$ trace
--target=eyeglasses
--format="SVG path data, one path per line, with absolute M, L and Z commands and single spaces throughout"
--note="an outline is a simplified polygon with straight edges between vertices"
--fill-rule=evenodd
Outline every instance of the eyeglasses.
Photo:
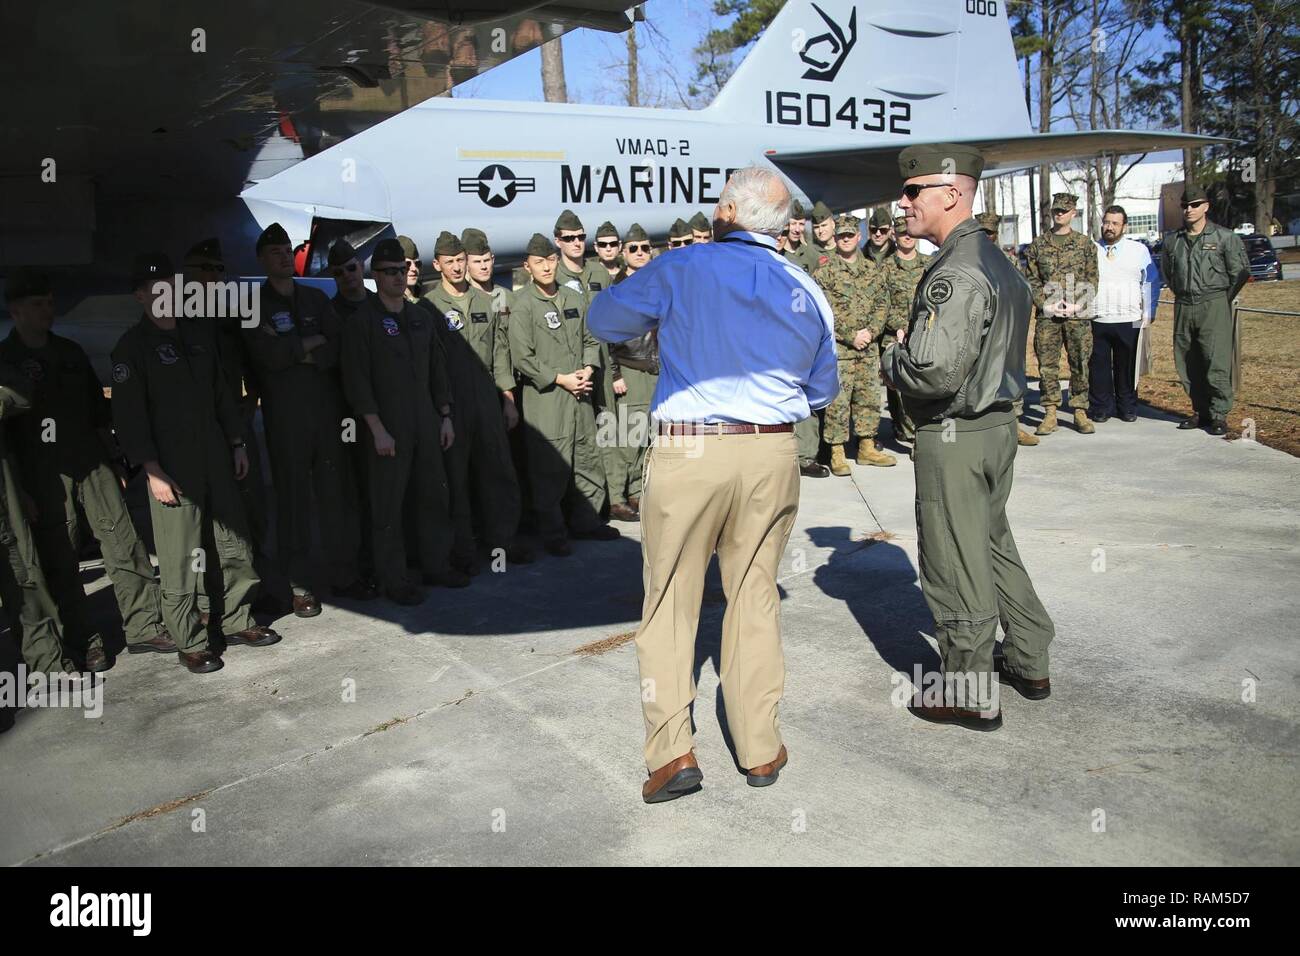
M 396 277 L 404 274 L 406 270 L 403 267 L 393 266 L 387 267 L 372 267 L 372 273 L 377 274 L 381 274 L 390 277 Z
M 903 187 L 902 191 L 902 195 L 913 202 L 919 195 L 922 190 L 930 188 L 940 188 L 946 186 L 951 186 L 951 184 L 940 183 L 936 184 L 909 184 Z
M 562 242 L 585 242 L 586 238 L 586 233 L 577 233 L 579 234 L 565 235 L 561 235 L 557 238 Z
M 222 274 L 226 271 L 224 264 L 218 263 L 210 263 L 200 263 L 195 267 L 198 271 L 205 272 L 212 272 Z
M 1060 215 L 1066 213 L 1073 213 L 1073 210 L 1068 209 L 1056 208 L 1052 208 L 1052 215 Z
M 621 243 L 617 240 L 597 240 L 595 244 L 600 248 L 617 248 Z
M 1208 204 L 1208 200 L 1198 200 L 1194 201 L 1180 203 L 1182 209 L 1195 208 Z
M 359 267 L 358 263 L 355 262 L 351 262 L 347 264 L 334 267 L 332 271 L 333 275 L 337 277 L 342 275 L 344 272 L 351 273 L 356 271 Z
M 415 259 L 407 258 L 405 262 L 408 269 L 413 266 L 418 268 L 421 264 L 419 260 Z
M 625 251 L 629 253 L 648 253 L 651 247 L 649 243 L 629 243 L 625 245 Z
M 884 234 L 888 233 L 892 231 L 892 227 L 871 227 L 869 231 L 873 234 Z
M 678 248 L 684 246 L 690 245 L 694 242 L 693 238 L 677 239 L 671 239 L 670 237 L 669 244 L 670 248 Z

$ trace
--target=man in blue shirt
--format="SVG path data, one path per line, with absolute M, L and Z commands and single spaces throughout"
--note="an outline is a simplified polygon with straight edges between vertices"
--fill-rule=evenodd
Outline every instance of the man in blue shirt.
M 641 793 L 647 803 L 665 802 L 697 789 L 703 777 L 694 755 L 689 711 L 694 698 L 694 644 L 707 566 L 716 549 L 728 605 L 723 624 L 720 676 L 731 735 L 752 787 L 773 784 L 788 757 L 779 732 L 778 708 L 784 684 L 776 571 L 796 517 L 800 474 L 793 425 L 829 404 L 839 391 L 830 306 L 810 276 L 779 254 L 775 240 L 790 220 L 791 197 L 780 176 L 769 170 L 749 166 L 730 177 L 714 214 L 715 243 L 687 247 L 657 259 L 593 301 L 586 320 L 593 335 L 608 342 L 623 341 L 657 331 L 661 370 L 651 406 L 658 431 L 647 461 L 641 505 L 645 591 L 642 623 L 636 638 L 647 737 L 644 754 L 650 776 Z

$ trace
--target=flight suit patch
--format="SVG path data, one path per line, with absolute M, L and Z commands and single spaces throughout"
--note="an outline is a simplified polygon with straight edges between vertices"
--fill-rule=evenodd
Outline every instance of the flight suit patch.
M 23 362 L 21 368 L 28 380 L 35 383 L 41 382 L 44 377 L 44 367 L 39 361 L 33 358 L 29 358 Z
M 179 356 L 172 344 L 162 344 L 157 346 L 156 351 L 159 358 L 162 364 L 168 366 L 175 364 L 179 360 Z
M 291 313 L 287 312 L 277 312 L 272 315 L 271 321 L 275 332 L 281 334 L 292 331 L 293 327 L 293 321 Z
M 947 280 L 943 278 L 936 278 L 926 287 L 925 296 L 929 302 L 935 305 L 940 305 L 947 301 L 951 298 L 953 291 L 951 283 Z
M 396 336 L 400 334 L 400 328 L 396 320 L 391 317 L 385 317 L 382 321 L 382 326 L 386 334 L 390 336 Z
M 563 283 L 564 286 L 571 289 L 576 292 L 580 293 L 583 291 L 579 280 L 575 279 L 570 279 Z
M 488 314 L 483 312 L 470 313 L 471 322 L 476 324 L 487 323 L 488 321 Z
M 564 311 L 564 317 L 570 320 L 579 318 L 579 310 L 575 308 L 566 308 Z
M 549 311 L 545 313 L 545 319 L 549 329 L 554 330 L 560 328 L 561 322 L 558 313 L 554 311 Z
M 130 375 L 130 367 L 123 363 L 118 363 L 113 366 L 112 373 L 113 381 L 118 384 L 123 383 L 129 379 Z
M 602 290 L 602 284 L 598 281 L 592 280 L 594 281 L 589 282 L 589 287 L 590 291 L 597 292 Z
M 458 331 L 464 328 L 464 323 L 459 313 L 454 310 L 449 310 L 444 314 L 449 330 Z

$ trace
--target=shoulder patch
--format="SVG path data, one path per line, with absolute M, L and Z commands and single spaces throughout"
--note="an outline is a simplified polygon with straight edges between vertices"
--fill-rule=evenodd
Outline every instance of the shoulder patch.
M 112 378 L 115 383 L 120 384 L 128 380 L 131 374 L 129 366 L 124 363 L 117 363 L 113 366 L 112 373 Z
M 942 304 L 950 299 L 953 293 L 953 289 L 950 281 L 941 277 L 933 280 L 926 286 L 925 297 L 931 304 L 938 305 Z

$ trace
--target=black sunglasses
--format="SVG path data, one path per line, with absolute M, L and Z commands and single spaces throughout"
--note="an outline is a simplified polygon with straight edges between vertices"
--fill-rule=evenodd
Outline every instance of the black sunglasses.
M 222 275 L 226 270 L 225 264 L 217 263 L 210 263 L 200 263 L 196 267 L 198 271 L 207 272 L 214 272 Z
M 350 262 L 351 263 L 334 267 L 332 271 L 334 276 L 339 276 L 346 272 L 350 273 L 356 271 L 359 267 L 358 263 L 354 262 Z
M 1058 215 L 1063 214 L 1069 212 L 1073 213 L 1073 210 L 1060 208 L 1055 208 L 1051 210 L 1054 215 Z
M 687 239 L 670 239 L 669 242 L 670 248 L 676 248 L 693 244 L 693 238 L 689 238 Z
M 902 194 L 910 200 L 915 200 L 919 195 L 922 190 L 930 188 L 940 188 L 946 186 L 951 186 L 952 184 L 939 183 L 941 184 L 909 184 L 903 187 Z
M 585 242 L 586 238 L 586 233 L 577 233 L 579 234 L 567 235 L 561 235 L 558 237 L 559 241 L 564 242 L 580 241 Z
M 596 246 L 602 248 L 617 248 L 621 243 L 617 240 L 596 240 Z
M 884 234 L 892 231 L 892 227 L 871 227 L 869 231 L 873 234 Z
M 625 251 L 632 253 L 636 253 L 649 252 L 651 247 L 649 243 L 630 243 L 625 245 Z
M 387 267 L 372 267 L 372 273 L 376 274 L 380 274 L 391 277 L 402 275 L 407 271 L 404 267 L 392 266 Z
M 1182 209 L 1197 207 L 1208 204 L 1208 200 L 1198 200 L 1196 201 L 1180 203 Z

